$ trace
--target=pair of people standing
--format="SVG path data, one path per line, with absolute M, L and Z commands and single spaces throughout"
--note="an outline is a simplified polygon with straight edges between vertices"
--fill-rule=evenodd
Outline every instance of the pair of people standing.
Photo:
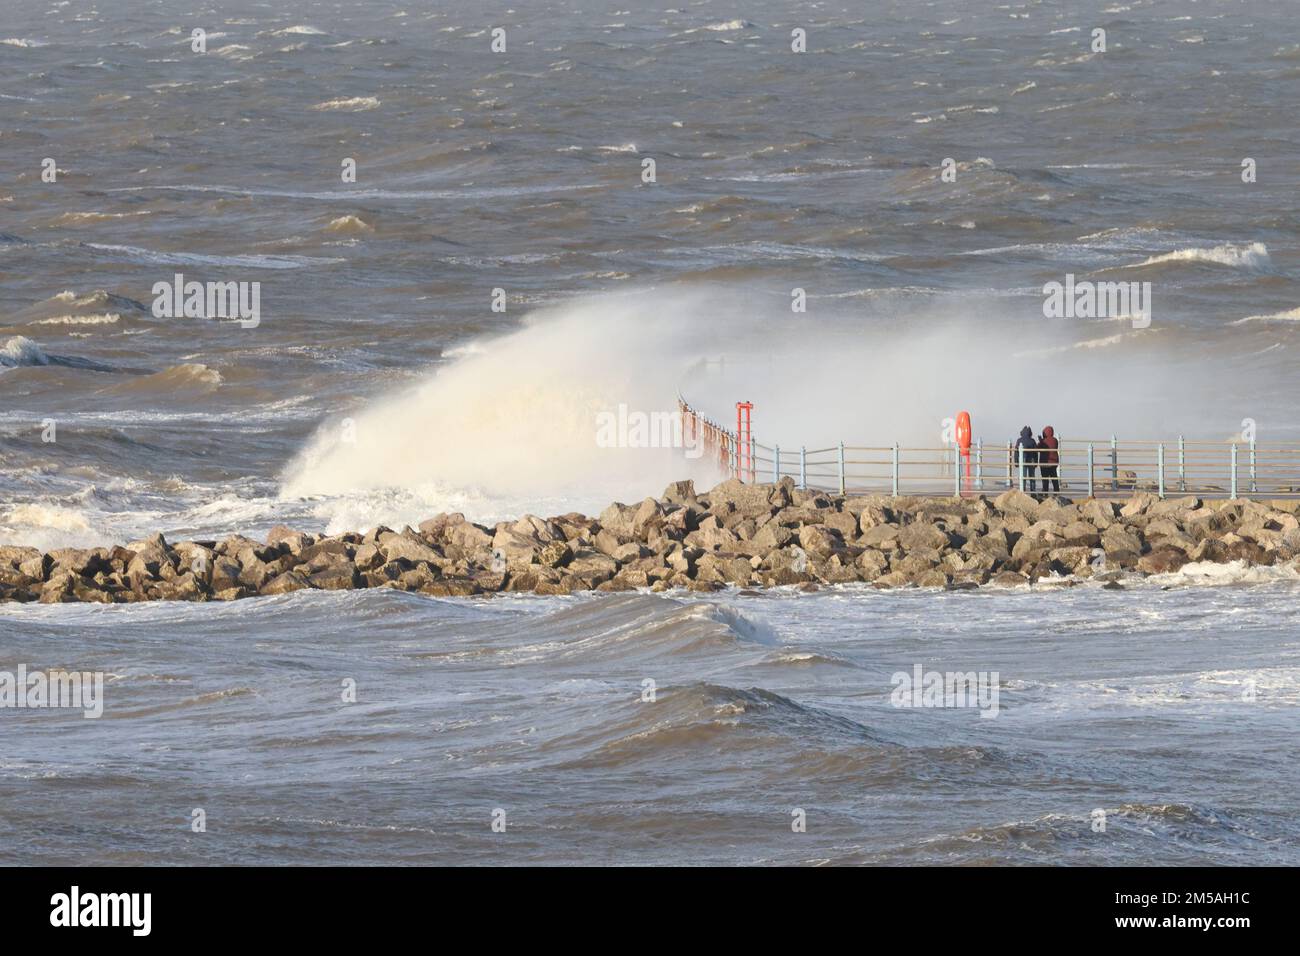
M 1059 443 L 1051 426 L 1045 427 L 1042 434 L 1035 440 L 1031 427 L 1024 426 L 1015 445 L 1012 463 L 1018 470 L 1022 465 L 1028 493 L 1034 494 L 1038 491 L 1035 476 L 1036 469 L 1042 474 L 1042 493 L 1047 494 L 1050 481 L 1052 493 L 1059 493 Z

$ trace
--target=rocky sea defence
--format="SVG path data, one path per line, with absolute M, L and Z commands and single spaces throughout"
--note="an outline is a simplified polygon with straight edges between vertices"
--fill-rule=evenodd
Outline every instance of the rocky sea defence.
M 1043 498 L 1011 490 L 993 497 L 947 498 L 834 495 L 797 488 L 788 477 L 777 484 L 746 484 L 732 479 L 699 494 L 691 481 L 674 482 L 661 496 L 633 504 L 613 503 L 596 518 L 573 513 L 545 519 L 531 515 L 485 527 L 457 514 L 440 514 L 414 527 L 328 535 L 275 527 L 263 542 L 237 535 L 218 540 L 168 542 L 161 533 L 123 546 L 49 551 L 0 545 L 0 601 L 128 603 L 151 600 L 223 601 L 309 589 L 342 590 L 385 587 L 443 597 L 522 591 L 550 595 L 587 591 L 802 587 L 857 583 L 882 588 L 965 588 L 1105 581 L 1108 587 L 1200 563 L 1284 567 L 1300 573 L 1300 501 L 1162 499 L 1141 492 L 1122 500 Z

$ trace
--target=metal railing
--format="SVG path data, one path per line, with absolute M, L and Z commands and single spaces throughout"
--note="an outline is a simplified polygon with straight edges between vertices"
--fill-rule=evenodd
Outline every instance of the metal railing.
M 678 405 L 688 437 L 700 433 L 724 473 L 748 482 L 774 482 L 790 476 L 799 487 L 845 494 L 941 495 L 997 494 L 1011 488 L 1057 494 L 1057 487 L 1045 487 L 1037 456 L 1045 452 L 1026 451 L 1022 464 L 1011 442 L 992 444 L 974 441 L 966 455 L 960 447 L 849 446 L 782 448 L 750 440 L 747 449 L 739 449 L 735 433 L 702 417 L 682 399 Z M 1099 440 L 1068 439 L 1059 441 L 1057 471 L 1058 492 L 1067 497 L 1128 497 L 1137 490 L 1168 496 L 1288 498 L 1300 496 L 1300 446 L 1270 443 L 1187 440 L 1123 440 L 1113 437 Z

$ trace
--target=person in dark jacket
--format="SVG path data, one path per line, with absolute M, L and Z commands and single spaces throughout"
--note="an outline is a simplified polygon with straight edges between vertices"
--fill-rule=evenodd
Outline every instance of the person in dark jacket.
M 1059 465 L 1059 441 L 1055 436 L 1053 426 L 1046 426 L 1038 440 L 1040 467 L 1040 472 L 1042 479 L 1042 489 L 1045 494 L 1049 491 L 1049 480 L 1052 493 L 1059 494 L 1060 486 L 1058 475 Z
M 1026 487 L 1022 489 L 1032 494 L 1036 492 L 1035 469 L 1038 463 L 1038 445 L 1033 436 L 1033 430 L 1027 425 L 1021 429 L 1020 436 L 1016 443 L 1013 463 L 1018 470 L 1022 463 Z

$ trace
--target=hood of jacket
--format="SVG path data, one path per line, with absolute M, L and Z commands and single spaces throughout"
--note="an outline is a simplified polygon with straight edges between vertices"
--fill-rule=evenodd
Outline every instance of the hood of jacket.
M 1033 439 L 1032 429 L 1028 426 L 1023 426 L 1020 432 L 1020 437 L 1022 441 L 1027 443 Z

